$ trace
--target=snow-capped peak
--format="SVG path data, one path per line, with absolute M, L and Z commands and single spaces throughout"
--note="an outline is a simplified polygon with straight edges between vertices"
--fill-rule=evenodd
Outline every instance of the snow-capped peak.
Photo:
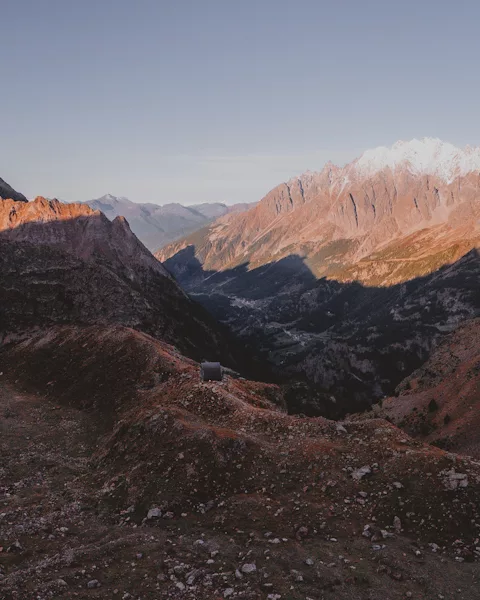
M 401 141 L 396 142 L 392 147 L 380 147 L 367 151 L 357 160 L 353 164 L 354 169 L 362 175 L 371 175 L 386 168 L 394 170 L 400 168 L 406 168 L 414 174 L 427 174 L 439 176 L 446 181 L 451 181 L 456 177 L 472 171 L 480 170 L 480 148 L 473 148 L 468 146 L 464 149 L 459 148 L 447 142 L 444 142 L 437 138 L 424 138 L 420 140 L 416 139 L 407 142 Z

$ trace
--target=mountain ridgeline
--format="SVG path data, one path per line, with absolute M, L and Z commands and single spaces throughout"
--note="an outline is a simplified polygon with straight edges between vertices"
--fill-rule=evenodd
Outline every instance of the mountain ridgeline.
M 27 202 L 26 197 L 22 194 L 13 189 L 7 182 L 0 178 L 0 199 L 10 199 L 21 202 Z

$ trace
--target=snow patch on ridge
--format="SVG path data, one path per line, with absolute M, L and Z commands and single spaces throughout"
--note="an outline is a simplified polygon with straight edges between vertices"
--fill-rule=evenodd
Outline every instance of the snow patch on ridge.
M 461 175 L 474 171 L 480 170 L 480 148 L 473 148 L 468 146 L 464 149 L 459 148 L 447 142 L 443 142 L 437 138 L 424 138 L 420 140 L 414 139 L 408 142 L 399 141 L 391 147 L 380 147 L 367 151 L 351 165 L 357 173 L 364 175 L 372 175 L 386 168 L 394 170 L 407 167 L 412 174 L 422 174 L 435 175 L 448 182 Z

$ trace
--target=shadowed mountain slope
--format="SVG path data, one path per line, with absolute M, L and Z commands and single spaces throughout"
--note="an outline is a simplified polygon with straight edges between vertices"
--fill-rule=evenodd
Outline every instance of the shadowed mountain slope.
M 319 413 L 334 416 L 368 407 L 376 399 L 392 394 L 397 384 L 425 361 L 442 336 L 454 329 L 463 321 L 477 316 L 480 311 L 480 258 L 477 250 L 473 250 L 456 262 L 428 275 L 388 287 L 368 287 L 356 282 L 343 282 L 325 278 L 317 279 L 301 257 L 293 256 L 253 269 L 246 265 L 223 271 L 204 271 L 192 247 L 188 247 L 164 263 L 191 296 L 200 302 L 218 319 L 227 324 L 253 348 L 266 352 L 279 373 L 303 377 L 328 392 L 332 402 L 321 401 Z
M 101 213 L 83 204 L 71 205 L 38 197 L 34 202 L 0 201 L 0 335 L 4 341 L 18 335 L 28 335 L 32 328 L 44 328 L 56 323 L 118 323 L 139 329 L 178 346 L 184 352 L 198 359 L 206 357 L 216 358 L 235 365 L 241 364 L 241 349 L 235 355 L 235 344 L 225 329 L 217 323 L 202 307 L 190 300 L 162 266 L 133 234 L 124 218 L 119 217 L 111 222 Z
M 0 179 L 0 199 L 12 199 L 12 200 L 25 202 L 27 201 L 26 197 L 22 194 L 13 189 L 10 185 L 1 178 Z
M 454 332 L 446 337 L 425 363 L 410 375 L 398 386 L 395 396 L 384 400 L 381 405 L 375 405 L 372 415 L 388 418 L 411 435 L 419 437 L 446 449 L 471 455 L 478 459 L 480 455 L 480 319 L 474 319 L 462 325 Z

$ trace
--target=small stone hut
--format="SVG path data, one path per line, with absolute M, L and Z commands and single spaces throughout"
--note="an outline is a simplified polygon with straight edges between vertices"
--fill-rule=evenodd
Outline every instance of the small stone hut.
M 201 381 L 222 381 L 222 368 L 220 362 L 202 362 L 200 369 Z

